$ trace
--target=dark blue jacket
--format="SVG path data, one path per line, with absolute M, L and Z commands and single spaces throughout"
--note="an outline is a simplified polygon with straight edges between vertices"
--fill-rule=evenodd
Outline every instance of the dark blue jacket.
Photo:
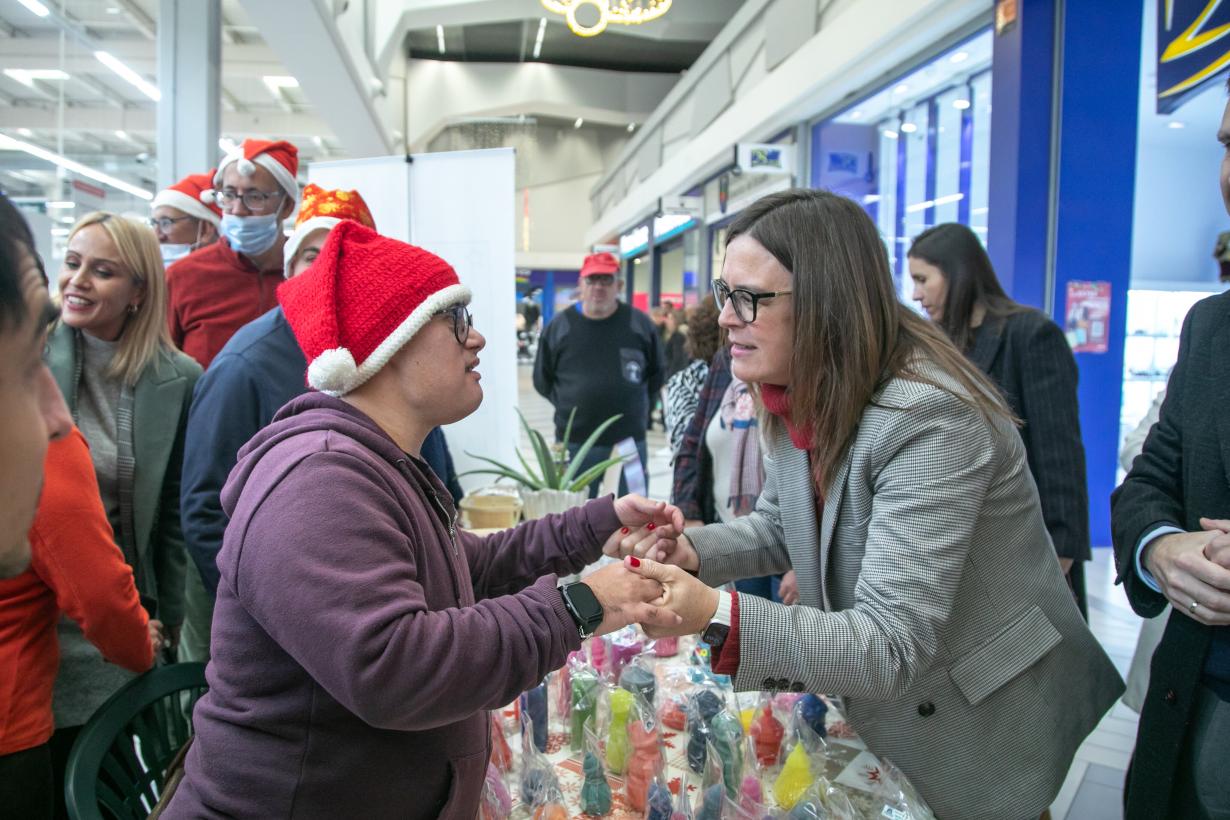
M 228 520 L 220 500 L 220 492 L 236 461 L 238 450 L 271 421 L 278 410 L 289 401 L 308 390 L 305 382 L 306 360 L 279 306 L 237 330 L 195 385 L 187 427 L 181 489 L 181 517 L 185 544 L 211 596 L 215 595 L 219 577 L 216 561 Z M 460 500 L 461 492 L 442 431 L 433 428 L 422 446 L 421 455 L 448 487 L 455 500 Z

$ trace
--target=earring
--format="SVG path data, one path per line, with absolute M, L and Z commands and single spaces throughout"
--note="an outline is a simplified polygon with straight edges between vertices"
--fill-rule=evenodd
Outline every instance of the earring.
M 129 314 L 133 314 L 134 315 L 138 312 L 139 306 L 138 304 L 130 304 L 127 309 Z

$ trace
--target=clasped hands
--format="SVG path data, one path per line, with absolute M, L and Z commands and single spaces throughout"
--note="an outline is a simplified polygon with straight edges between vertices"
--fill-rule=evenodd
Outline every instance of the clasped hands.
M 623 526 L 609 537 L 602 548 L 605 555 L 624 558 L 622 563 L 608 566 L 586 577 L 584 582 L 591 588 L 604 610 L 604 620 L 595 634 L 605 634 L 638 622 L 650 637 L 687 634 L 702 631 L 716 612 L 719 592 L 690 574 L 699 568 L 698 556 L 683 532 L 685 518 L 676 506 L 630 494 L 616 500 L 616 512 Z
M 1215 626 L 1230 624 L 1230 520 L 1200 518 L 1201 532 L 1173 533 L 1159 537 L 1145 552 L 1144 563 L 1176 610 L 1204 624 Z

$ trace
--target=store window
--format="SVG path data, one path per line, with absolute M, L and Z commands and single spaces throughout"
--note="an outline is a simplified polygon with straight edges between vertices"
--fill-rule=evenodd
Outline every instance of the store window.
M 811 137 L 811 186 L 832 190 L 860 202 L 876 223 L 884 239 L 902 298 L 908 302 L 911 292 L 905 256 L 912 240 L 926 228 L 949 221 L 969 225 L 986 244 L 987 232 L 992 34 L 988 30 L 950 49 L 832 117 L 813 123 Z

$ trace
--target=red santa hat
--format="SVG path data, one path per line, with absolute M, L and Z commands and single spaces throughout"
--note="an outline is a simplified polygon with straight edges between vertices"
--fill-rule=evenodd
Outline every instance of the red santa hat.
M 298 151 L 294 145 L 285 141 L 274 141 L 251 139 L 245 139 L 242 145 L 236 147 L 223 158 L 213 178 L 215 188 L 221 189 L 224 170 L 233 163 L 237 163 L 237 169 L 242 176 L 251 176 L 258 165 L 272 173 L 279 186 L 298 204 L 299 190 L 296 178 L 298 170 Z
M 376 374 L 437 312 L 470 299 L 470 290 L 460 283 L 453 266 L 427 250 L 382 236 L 355 221 L 345 220 L 332 229 L 318 257 L 306 272 L 278 286 L 278 301 L 308 362 L 307 381 L 310 386 L 335 397 L 351 392 Z
M 211 169 L 208 173 L 190 174 L 183 179 L 158 193 L 151 203 L 151 208 L 165 206 L 177 209 L 195 218 L 205 220 L 216 226 L 220 225 L 221 211 L 214 200 L 214 180 L 217 173 L 216 169 Z
M 303 196 L 293 232 L 283 246 L 285 275 L 290 276 L 290 264 L 302 243 L 309 235 L 318 230 L 330 229 L 345 219 L 350 219 L 375 230 L 375 225 L 370 210 L 360 194 L 354 190 L 328 190 L 308 182 L 303 191 Z

